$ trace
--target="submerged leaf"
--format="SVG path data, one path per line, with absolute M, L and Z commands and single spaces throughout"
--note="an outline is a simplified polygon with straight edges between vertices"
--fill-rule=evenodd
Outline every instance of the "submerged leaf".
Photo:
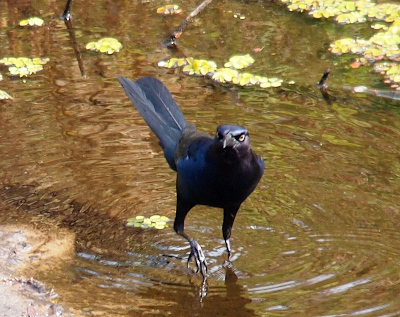
M 346 146 L 359 147 L 360 145 L 350 142 L 344 139 L 339 139 L 335 136 L 333 135 L 323 134 L 322 137 L 325 140 L 331 143 L 331 144 L 338 145 Z

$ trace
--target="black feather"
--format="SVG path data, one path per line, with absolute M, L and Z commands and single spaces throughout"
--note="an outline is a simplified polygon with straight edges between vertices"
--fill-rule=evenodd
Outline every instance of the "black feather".
M 158 80 L 152 77 L 144 77 L 134 82 L 122 76 L 117 78 L 129 98 L 133 103 L 145 121 L 158 138 L 161 147 L 163 148 L 166 159 L 172 169 L 176 170 L 174 159 L 175 148 L 183 132 L 187 125 L 185 118 L 167 88 Z

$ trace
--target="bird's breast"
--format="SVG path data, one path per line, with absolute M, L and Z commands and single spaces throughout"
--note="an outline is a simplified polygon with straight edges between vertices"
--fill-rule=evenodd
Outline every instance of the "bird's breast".
M 194 159 L 188 156 L 181 159 L 178 165 L 177 187 L 178 195 L 199 204 L 223 208 L 229 204 L 241 204 L 254 189 L 262 175 L 258 164 L 254 166 L 247 164 L 240 164 L 236 165 L 225 161 L 223 159 L 210 161 L 206 155 L 200 155 Z

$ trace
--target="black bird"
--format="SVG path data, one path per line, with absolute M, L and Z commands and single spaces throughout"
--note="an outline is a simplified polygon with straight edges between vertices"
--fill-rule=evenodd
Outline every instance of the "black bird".
M 184 232 L 184 221 L 187 213 L 197 204 L 223 208 L 224 212 L 222 231 L 229 257 L 231 253 L 230 241 L 231 231 L 238 210 L 243 201 L 249 196 L 256 187 L 261 178 L 264 171 L 264 161 L 251 150 L 248 131 L 243 127 L 236 125 L 221 125 L 217 127 L 217 135 L 213 137 L 205 133 L 197 131 L 194 125 L 188 123 L 166 87 L 158 79 L 151 77 L 144 77 L 134 82 L 124 77 L 117 78 L 128 96 L 151 129 L 155 133 L 164 152 L 165 157 L 170 167 L 177 172 L 176 188 L 177 192 L 177 203 L 174 230 L 190 242 L 191 252 L 188 259 L 188 264 L 193 256 L 198 269 L 205 280 L 207 268 L 206 260 L 199 243 Z

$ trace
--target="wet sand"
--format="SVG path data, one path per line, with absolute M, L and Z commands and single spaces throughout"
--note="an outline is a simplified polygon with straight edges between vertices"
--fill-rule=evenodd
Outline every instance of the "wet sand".
M 29 225 L 22 224 L 0 225 L 0 317 L 33 316 L 72 316 L 71 311 L 57 303 L 57 290 L 52 288 L 37 280 L 32 276 L 43 270 L 50 270 L 53 265 L 59 261 L 73 255 L 73 241 L 74 235 L 64 230 L 57 229 L 44 232 Z

